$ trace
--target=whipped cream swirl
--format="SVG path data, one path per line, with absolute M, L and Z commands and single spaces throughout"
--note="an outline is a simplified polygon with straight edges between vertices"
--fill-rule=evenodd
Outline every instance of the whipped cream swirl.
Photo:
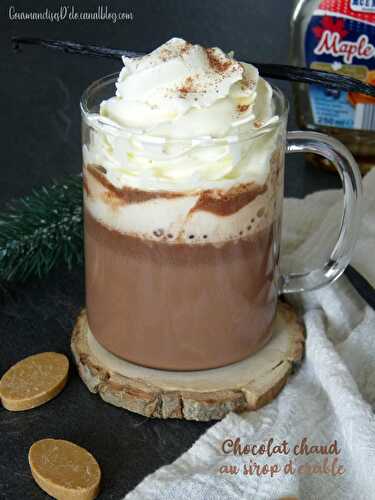
M 276 133 L 274 123 L 278 121 L 272 110 L 272 89 L 266 81 L 259 77 L 258 70 L 252 65 L 238 62 L 218 48 L 206 49 L 198 45 L 193 45 L 179 38 L 173 38 L 149 54 L 135 59 L 123 58 L 124 67 L 121 71 L 116 86 L 116 95 L 101 103 L 99 115 L 90 115 L 89 120 L 91 131 L 89 144 L 84 145 L 84 162 L 100 165 L 106 169 L 109 180 L 118 187 L 128 186 L 148 190 L 167 190 L 190 191 L 215 188 L 228 188 L 238 183 L 253 181 L 263 184 L 267 174 L 270 157 L 275 149 Z M 253 133 L 255 137 L 250 140 L 242 140 L 245 133 L 247 137 Z

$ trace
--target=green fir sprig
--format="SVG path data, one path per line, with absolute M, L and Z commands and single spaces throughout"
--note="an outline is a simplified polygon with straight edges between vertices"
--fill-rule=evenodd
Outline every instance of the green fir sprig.
M 63 263 L 70 269 L 73 265 L 82 263 L 83 259 L 82 189 L 82 178 L 76 175 L 69 177 L 62 182 L 55 182 L 49 186 L 33 190 L 30 195 L 14 201 L 8 204 L 5 211 L 0 212 L 0 281 L 4 282 L 23 281 L 32 277 L 44 277 L 57 263 Z

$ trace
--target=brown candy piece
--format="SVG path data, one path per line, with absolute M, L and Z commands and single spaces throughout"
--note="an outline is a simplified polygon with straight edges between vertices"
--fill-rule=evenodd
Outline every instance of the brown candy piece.
M 65 355 L 53 352 L 45 352 L 30 356 L 20 361 L 11 367 L 3 376 L 0 381 L 0 398 L 2 403 L 5 408 L 11 411 L 21 411 L 31 409 L 41 405 L 52 399 L 61 392 L 67 381 L 69 366 L 69 360 Z
M 52 439 L 44 439 L 34 443 L 30 448 L 28 457 L 31 470 L 34 479 L 38 486 L 49 495 L 59 500 L 89 500 L 93 499 L 98 495 L 101 476 L 101 470 L 96 460 L 93 455 L 83 448 L 69 441 Z

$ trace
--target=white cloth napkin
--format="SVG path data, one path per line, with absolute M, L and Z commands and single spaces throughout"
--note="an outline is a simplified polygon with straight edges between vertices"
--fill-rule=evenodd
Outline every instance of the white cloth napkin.
M 306 356 L 301 367 L 274 401 L 258 411 L 241 414 L 230 414 L 220 422 L 214 425 L 185 453 L 173 463 L 158 470 L 144 479 L 126 498 L 130 500 L 151 499 L 174 500 L 255 499 L 276 500 L 292 494 L 302 500 L 375 500 L 375 419 L 371 409 L 375 406 L 375 313 L 359 296 L 344 276 L 332 285 L 314 292 L 289 297 L 303 316 L 307 333 Z M 307 196 L 304 200 L 290 199 L 285 200 L 283 243 L 286 267 L 293 265 L 294 272 L 322 259 L 322 248 L 331 245 L 336 236 L 342 209 L 342 191 L 323 191 Z M 246 455 L 235 457 L 223 454 L 220 447 L 226 438 L 241 438 L 241 444 L 263 444 L 273 437 L 275 444 L 286 440 L 291 448 L 306 436 L 309 444 L 325 445 L 336 440 L 340 453 L 336 456 L 346 472 L 338 476 L 323 474 L 287 474 L 283 472 L 273 475 L 251 476 L 242 474 L 243 466 L 251 460 L 261 464 L 275 463 L 282 467 L 291 459 L 297 464 L 322 464 L 324 457 L 320 455 L 296 456 L 292 454 L 269 457 Z M 375 170 L 364 178 L 364 214 L 359 238 L 352 264 L 375 286 Z M 222 465 L 236 465 L 241 471 L 236 475 L 219 473 Z M 331 464 L 334 457 L 328 456 Z

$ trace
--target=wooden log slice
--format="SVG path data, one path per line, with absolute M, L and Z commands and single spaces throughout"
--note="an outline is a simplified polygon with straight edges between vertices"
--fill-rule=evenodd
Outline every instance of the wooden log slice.
M 290 306 L 283 302 L 279 302 L 271 339 L 262 350 L 242 361 L 220 368 L 197 371 L 166 371 L 142 367 L 121 359 L 104 349 L 93 336 L 89 328 L 85 309 L 78 317 L 72 335 L 71 346 L 80 376 L 85 384 L 92 393 L 98 393 L 103 400 L 114 405 L 148 417 L 185 419 L 190 420 L 205 421 L 221 419 L 231 411 L 256 410 L 274 399 L 283 387 L 292 371 L 301 361 L 304 349 L 304 329 L 296 314 Z

